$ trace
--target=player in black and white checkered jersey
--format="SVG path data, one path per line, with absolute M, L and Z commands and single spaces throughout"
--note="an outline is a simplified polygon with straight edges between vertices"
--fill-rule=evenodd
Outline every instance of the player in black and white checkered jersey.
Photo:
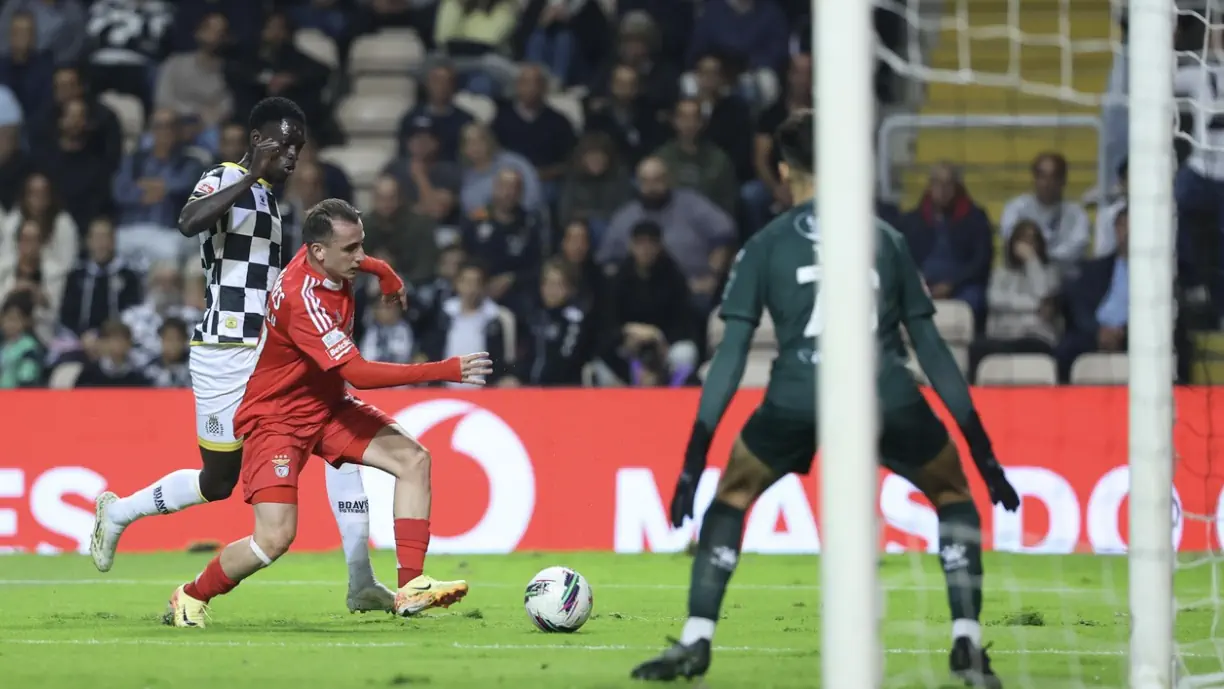
M 122 500 L 109 491 L 98 497 L 91 551 L 98 570 L 109 571 L 122 530 L 139 517 L 175 512 L 194 505 L 228 498 L 237 482 L 241 466 L 243 440 L 233 436 L 233 419 L 259 355 L 267 295 L 282 270 L 281 213 L 271 189 L 289 178 L 305 140 L 305 118 L 298 105 L 287 99 L 273 96 L 257 103 L 249 118 L 250 144 L 247 154 L 237 163 L 225 162 L 204 173 L 179 217 L 179 230 L 186 237 L 200 236 L 202 265 L 208 278 L 207 309 L 192 338 L 189 364 L 196 409 L 197 434 L 204 470 L 179 470 Z M 375 580 L 368 555 L 369 524 L 368 502 L 356 464 L 326 471 L 328 496 L 339 526 L 350 573 L 348 606 L 351 611 L 390 610 L 395 595 Z M 403 303 L 402 283 L 385 263 L 362 268 L 378 274 L 388 297 Z

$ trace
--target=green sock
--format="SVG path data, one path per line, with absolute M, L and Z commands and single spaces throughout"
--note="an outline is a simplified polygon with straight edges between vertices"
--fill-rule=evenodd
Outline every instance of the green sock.
M 982 578 L 983 572 L 981 552 L 982 542 L 980 519 L 976 507 L 972 501 L 942 506 L 937 511 L 939 522 L 939 553 L 945 573 L 951 616 L 955 625 L 957 621 L 979 621 L 982 604 Z
M 717 622 L 723 597 L 738 560 L 746 512 L 715 499 L 703 517 L 703 523 L 693 564 L 689 600 L 689 616 Z

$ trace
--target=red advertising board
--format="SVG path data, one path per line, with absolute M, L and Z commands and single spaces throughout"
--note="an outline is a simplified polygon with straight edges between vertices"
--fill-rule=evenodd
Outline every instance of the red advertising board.
M 697 390 L 576 390 L 386 391 L 362 396 L 395 416 L 433 452 L 435 552 L 496 553 L 524 550 L 674 551 L 684 547 L 695 532 L 695 523 L 673 531 L 666 523 L 666 506 L 698 400 Z M 17 391 L 0 395 L 6 440 L 0 459 L 0 550 L 52 552 L 87 550 L 94 497 L 106 488 L 124 495 L 177 468 L 198 466 L 191 397 L 187 391 Z M 1126 547 L 1127 395 L 1125 388 L 1050 388 L 1046 389 L 977 389 L 974 395 L 999 455 L 1025 500 L 1019 516 L 992 510 L 971 466 L 989 547 L 1002 550 L 1118 552 Z M 1177 391 L 1177 495 L 1180 514 L 1207 515 L 1208 520 L 1179 519 L 1174 537 L 1181 550 L 1216 548 L 1224 473 L 1224 403 L 1210 387 Z M 805 553 L 819 551 L 817 476 L 786 478 L 767 493 L 749 517 L 744 540 L 747 551 Z M 250 532 L 250 509 L 236 498 L 138 522 L 124 535 L 123 550 L 179 549 L 201 540 L 227 541 Z M 881 471 L 881 546 L 890 550 L 931 548 L 936 531 L 935 513 L 907 482 Z M 302 483 L 302 522 L 296 550 L 337 548 L 339 539 L 327 505 L 320 464 L 317 460 Z M 699 510 L 708 502 L 735 433 L 760 398 L 760 391 L 743 391 L 734 402 L 711 453 L 711 465 L 698 491 Z M 366 469 L 374 545 L 391 545 L 390 478 Z

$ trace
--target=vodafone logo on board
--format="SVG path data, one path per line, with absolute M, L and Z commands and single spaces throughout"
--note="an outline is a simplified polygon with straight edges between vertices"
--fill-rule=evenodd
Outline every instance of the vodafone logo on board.
M 532 462 L 526 448 L 513 428 L 496 414 L 469 401 L 457 399 L 435 399 L 404 408 L 393 416 L 400 425 L 416 438 L 421 438 L 433 428 L 447 421 L 458 419 L 449 438 L 449 448 L 426 445 L 437 455 L 449 454 L 446 450 L 468 457 L 483 471 L 488 481 L 488 503 L 478 522 L 464 533 L 451 536 L 433 535 L 430 542 L 430 553 L 473 553 L 496 554 L 514 551 L 528 528 L 535 508 L 536 487 Z M 371 540 L 377 548 L 395 548 L 392 507 L 395 479 L 379 470 L 363 467 L 363 477 L 370 504 Z M 435 493 L 433 501 L 446 500 L 446 496 Z M 434 474 L 438 472 L 438 461 L 434 460 Z

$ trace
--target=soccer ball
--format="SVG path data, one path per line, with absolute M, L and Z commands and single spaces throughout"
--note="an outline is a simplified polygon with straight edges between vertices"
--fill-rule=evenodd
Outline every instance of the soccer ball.
M 574 570 L 558 565 L 543 570 L 533 577 L 525 590 L 524 605 L 528 616 L 536 627 L 542 631 L 570 633 L 578 630 L 589 618 L 593 604 L 592 590 L 586 579 Z

